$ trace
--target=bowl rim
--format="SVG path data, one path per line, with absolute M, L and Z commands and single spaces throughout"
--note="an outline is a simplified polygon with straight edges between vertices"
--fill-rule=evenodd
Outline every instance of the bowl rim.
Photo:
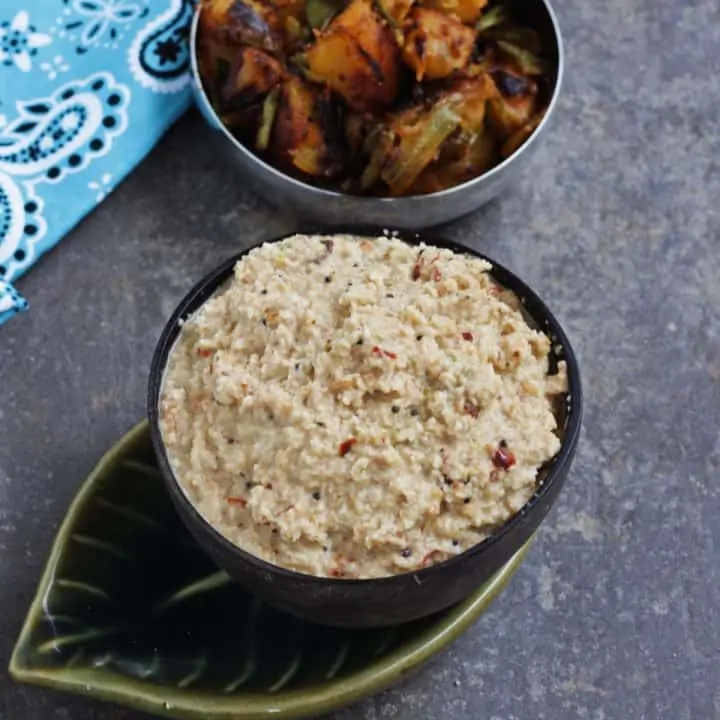
M 203 5 L 198 2 L 193 13 L 189 37 L 190 72 L 196 103 L 202 103 L 201 113 L 207 121 L 207 113 L 211 116 L 214 123 L 214 129 L 220 132 L 246 160 L 259 166 L 277 181 L 284 182 L 299 190 L 313 193 L 322 198 L 333 199 L 350 199 L 361 204 L 410 204 L 429 199 L 438 200 L 446 199 L 454 193 L 471 189 L 501 175 L 505 169 L 533 146 L 548 123 L 557 105 L 563 83 L 565 67 L 564 46 L 562 35 L 556 14 L 549 0 L 537 0 L 545 9 L 549 18 L 556 47 L 557 58 L 556 75 L 551 97 L 542 120 L 527 139 L 509 156 L 489 170 L 474 178 L 440 191 L 425 194 L 396 197 L 378 197 L 350 194 L 317 186 L 289 175 L 271 165 L 249 149 L 232 134 L 222 121 L 212 104 L 205 90 L 199 68 L 197 46 L 199 20 Z
M 306 229 L 288 232 L 276 237 L 259 241 L 228 258 L 198 281 L 180 302 L 162 330 L 151 360 L 147 396 L 147 414 L 152 442 L 159 466 L 171 495 L 193 519 L 228 553 L 240 556 L 257 571 L 320 586 L 331 584 L 346 587 L 372 584 L 376 587 L 384 585 L 389 587 L 404 579 L 412 578 L 420 587 L 424 578 L 443 569 L 459 566 L 497 544 L 523 522 L 548 493 L 556 482 L 565 476 L 572 462 L 582 426 L 583 398 L 578 360 L 567 336 L 559 322 L 536 293 L 511 271 L 477 250 L 429 232 L 407 230 L 402 228 L 384 229 L 373 226 L 344 226 L 340 228 Z M 494 533 L 455 556 L 421 569 L 375 578 L 335 578 L 313 575 L 289 569 L 262 559 L 232 542 L 203 517 L 181 487 L 169 462 L 159 424 L 159 402 L 166 365 L 184 320 L 196 312 L 232 274 L 235 264 L 251 251 L 267 243 L 279 242 L 295 235 L 312 234 L 324 236 L 347 234 L 371 239 L 380 236 L 395 237 L 411 245 L 425 244 L 485 260 L 492 265 L 491 275 L 520 298 L 524 307 L 532 306 L 533 312 L 527 311 L 540 330 L 550 338 L 553 347 L 560 347 L 561 352 L 555 356 L 566 362 L 568 383 L 565 424 L 560 450 L 547 464 L 547 474 L 528 501 Z

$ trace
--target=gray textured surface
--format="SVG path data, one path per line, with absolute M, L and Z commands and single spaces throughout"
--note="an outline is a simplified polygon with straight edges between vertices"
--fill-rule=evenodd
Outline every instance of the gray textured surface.
M 481 248 L 510 266 L 541 293 L 565 324 L 582 359 L 587 400 L 586 424 L 577 462 L 564 495 L 523 568 L 493 608 L 451 651 L 404 685 L 337 714 L 332 720 L 419 720 L 710 719 L 720 717 L 720 495 L 720 244 L 717 49 L 720 44 L 720 14 L 715 0 L 683 1 L 625 0 L 590 4 L 567 0 L 558 10 L 568 45 L 569 71 L 556 122 L 523 185 L 488 209 L 448 229 L 447 235 Z M 57 524 L 80 482 L 106 448 L 142 415 L 147 365 L 162 322 L 194 280 L 240 246 L 290 226 L 246 192 L 204 152 L 204 131 L 196 116 L 184 119 L 139 170 L 20 284 L 33 310 L 0 329 L 0 571 L 0 660 L 7 661 Z M 1 720 L 141 720 L 139 713 L 15 684 L 0 674 Z

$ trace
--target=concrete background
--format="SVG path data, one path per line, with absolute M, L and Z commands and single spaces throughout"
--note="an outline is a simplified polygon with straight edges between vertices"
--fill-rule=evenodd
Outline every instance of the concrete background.
M 482 249 L 517 272 L 543 296 L 565 324 L 582 361 L 587 404 L 585 428 L 577 460 L 565 492 L 524 566 L 492 609 L 451 650 L 407 683 L 333 715 L 332 720 L 557 720 L 720 719 L 720 433 L 720 142 L 718 133 L 720 9 L 715 0 L 612 0 L 602 3 L 557 2 L 569 54 L 566 87 L 552 130 L 523 183 L 485 210 L 446 229 L 447 236 Z M 206 150 L 207 132 L 193 112 L 181 121 L 138 170 L 19 284 L 33 309 L 0 329 L 0 659 L 6 664 L 57 526 L 81 481 L 104 451 L 143 415 L 146 374 L 153 345 L 168 313 L 195 280 L 238 248 L 293 226 L 253 195 Z M 1 720 L 140 720 L 146 716 L 109 705 L 15 684 L 0 670 Z

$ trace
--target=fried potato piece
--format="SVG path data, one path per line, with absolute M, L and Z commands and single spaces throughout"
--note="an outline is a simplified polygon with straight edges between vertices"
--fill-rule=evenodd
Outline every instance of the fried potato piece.
M 425 0 L 424 7 L 440 11 L 446 14 L 453 15 L 464 23 L 474 24 L 477 21 L 483 8 L 487 5 L 487 0 Z
M 220 92 L 229 72 L 238 49 L 238 44 L 230 39 L 225 31 L 225 24 L 231 3 L 231 0 L 205 0 L 201 6 L 199 20 L 199 28 L 197 48 L 199 69 L 205 89 L 216 107 L 220 106 Z
M 213 33 L 219 36 L 224 32 L 230 19 L 231 8 L 235 4 L 236 0 L 202 0 L 199 11 L 200 15 L 199 19 L 200 27 L 204 32 Z
M 308 175 L 318 178 L 331 178 L 341 169 L 338 157 L 332 145 L 321 104 L 324 100 L 316 96 L 312 89 L 298 76 L 289 76 L 282 84 L 275 115 L 270 146 L 272 157 L 282 166 L 289 167 Z
M 408 66 L 413 70 L 418 81 L 445 78 L 455 71 L 464 68 L 470 60 L 475 40 L 475 31 L 458 20 L 440 11 L 415 7 L 405 24 L 406 33 L 403 51 L 403 58 Z
M 222 110 L 221 92 L 226 81 L 238 50 L 238 46 L 201 35 L 198 39 L 197 51 L 199 71 L 202 79 L 204 88 L 216 109 Z
M 428 166 L 418 178 L 411 190 L 411 194 L 427 194 L 441 191 L 465 182 L 478 176 L 490 169 L 497 163 L 498 157 L 495 141 L 488 133 L 482 133 L 471 140 L 461 136 L 448 139 L 438 160 Z
M 399 52 L 392 32 L 373 9 L 370 0 L 352 0 L 349 6 L 332 21 L 325 32 L 319 33 L 316 42 L 306 51 L 307 77 L 312 80 L 323 83 L 342 96 L 351 108 L 362 111 L 389 105 L 397 98 L 401 65 Z
M 517 130 L 511 134 L 502 146 L 501 151 L 501 155 L 503 159 L 508 157 L 514 153 L 522 145 L 529 139 L 538 127 L 544 116 L 544 111 L 540 111 L 527 122 Z
M 239 46 L 248 45 L 276 55 L 281 49 L 281 41 L 277 16 L 273 9 L 257 0 L 204 0 L 200 12 L 199 22 L 201 35 L 210 41 Z
M 221 91 L 221 100 L 227 108 L 235 108 L 249 105 L 263 97 L 280 82 L 283 74 L 283 69 L 280 63 L 268 54 L 258 49 L 246 46 L 240 49 L 237 54 L 230 73 Z
M 488 120 L 494 133 L 503 140 L 508 138 L 516 131 L 530 121 L 537 109 L 537 102 L 538 86 L 534 81 L 517 73 L 509 68 L 504 68 L 493 73 L 493 79 L 499 91 L 497 97 L 488 102 L 487 110 Z
M 472 77 L 464 77 L 453 83 L 447 93 L 463 97 L 456 105 L 456 111 L 459 117 L 462 129 L 469 135 L 476 135 L 483 130 L 488 101 L 500 97 L 498 89 L 489 74 L 482 73 Z

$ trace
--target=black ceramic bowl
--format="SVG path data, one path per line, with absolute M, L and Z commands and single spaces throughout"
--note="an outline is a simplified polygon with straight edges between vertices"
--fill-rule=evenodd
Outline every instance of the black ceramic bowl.
M 582 418 L 582 397 L 578 364 L 567 337 L 554 317 L 537 295 L 512 273 L 493 262 L 492 276 L 523 300 L 529 321 L 548 335 L 558 351 L 552 358 L 551 365 L 562 359 L 567 363 L 569 393 L 559 399 L 557 410 L 562 441 L 561 451 L 541 469 L 537 491 L 523 509 L 504 524 L 495 534 L 455 557 L 421 570 L 378 579 L 336 579 L 312 576 L 275 566 L 235 546 L 204 520 L 180 488 L 168 462 L 159 424 L 158 402 L 167 359 L 180 330 L 180 321 L 192 314 L 230 278 L 234 265 L 249 250 L 244 250 L 226 261 L 197 284 L 182 301 L 163 330 L 152 361 L 149 383 L 148 412 L 152 441 L 172 499 L 184 523 L 207 554 L 232 577 L 270 604 L 310 621 L 349 627 L 381 626 L 408 621 L 432 614 L 458 602 L 499 570 L 532 536 L 557 498 L 568 474 L 576 449 Z M 453 242 L 414 232 L 396 231 L 396 235 L 410 244 L 421 242 L 480 257 L 485 256 Z M 340 232 L 375 236 L 383 231 L 366 228 L 346 228 L 336 231 L 325 230 L 324 234 L 331 235 Z

